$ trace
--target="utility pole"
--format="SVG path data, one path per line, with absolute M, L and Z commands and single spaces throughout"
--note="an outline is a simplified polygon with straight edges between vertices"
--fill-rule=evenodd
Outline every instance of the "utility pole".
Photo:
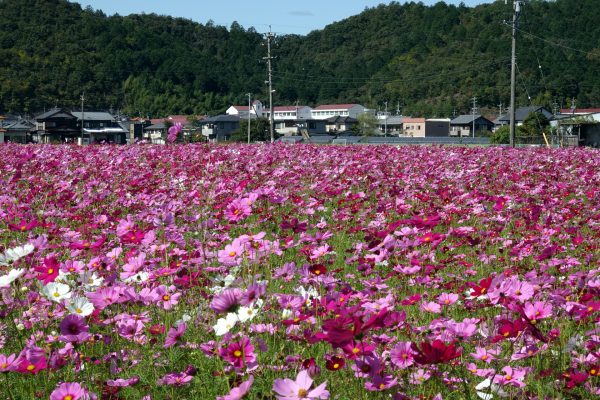
M 269 103 L 270 115 L 269 119 L 270 125 L 270 133 L 271 143 L 275 142 L 274 141 L 274 126 L 273 103 L 273 93 L 274 91 L 272 87 L 272 61 L 274 57 L 271 56 L 271 42 L 275 35 L 271 31 L 271 26 L 269 26 L 269 31 L 266 36 L 267 40 L 267 57 L 262 58 L 267 60 L 268 72 L 268 81 L 267 81 L 269 88 Z
M 84 106 L 85 96 L 84 91 L 81 96 L 81 145 L 85 144 L 84 143 Z
M 384 137 L 387 137 L 387 127 L 388 109 L 388 101 L 385 101 L 385 105 L 384 124 Z
M 251 93 L 247 93 L 248 99 L 248 129 L 247 127 L 248 144 L 250 144 L 251 140 L 251 121 L 250 117 L 252 105 L 251 102 Z
M 396 115 L 399 116 L 400 116 L 400 103 L 399 101 L 397 102 Z
M 478 98 L 474 97 L 472 99 L 473 103 L 472 114 L 473 121 L 472 119 L 472 135 L 473 139 L 475 137 L 475 133 L 476 125 L 475 123 L 476 119 L 475 119 L 477 108 L 477 99 Z
M 499 115 L 498 117 L 499 119 L 502 115 L 503 109 L 503 105 L 502 100 L 499 105 L 499 112 L 498 116 Z
M 522 0 L 514 0 L 513 10 L 512 31 L 512 46 L 511 69 L 511 89 L 510 122 L 510 146 L 515 148 L 515 101 L 516 79 L 516 47 L 517 25 L 521 10 Z

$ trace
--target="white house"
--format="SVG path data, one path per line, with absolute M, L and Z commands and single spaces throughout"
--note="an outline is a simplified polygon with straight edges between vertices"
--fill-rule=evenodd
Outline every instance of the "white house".
M 248 111 L 250 107 L 246 106 L 233 105 L 227 109 L 226 112 L 227 115 L 237 116 L 241 118 L 248 118 Z M 250 118 L 264 117 L 265 110 L 262 103 L 258 100 L 254 100 L 252 104 L 250 111 Z
M 357 104 L 335 104 L 331 105 L 322 105 L 317 107 L 312 110 L 312 118 L 320 120 L 327 119 L 333 116 L 343 116 L 355 118 L 366 111 L 365 107 L 361 105 Z

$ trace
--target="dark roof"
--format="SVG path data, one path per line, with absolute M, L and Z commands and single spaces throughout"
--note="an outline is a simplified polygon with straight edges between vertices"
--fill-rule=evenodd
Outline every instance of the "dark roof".
M 492 124 L 493 122 L 482 116 L 477 114 L 474 116 L 471 114 L 467 114 L 463 115 L 460 115 L 452 120 L 451 121 L 451 125 L 463 125 L 472 124 L 473 122 L 473 118 L 476 121 L 481 119 L 486 123 Z
M 148 131 L 155 130 L 165 129 L 165 124 L 163 123 L 157 123 L 159 124 L 155 124 L 145 127 L 144 130 L 150 130 Z
M 326 119 L 327 124 L 328 123 L 356 123 L 357 119 L 351 117 L 345 116 L 344 117 L 340 116 L 333 116 L 331 117 Z
M 217 116 L 205 119 L 200 122 L 203 124 L 207 123 L 228 122 L 238 122 L 240 121 L 240 117 L 235 115 L 217 115 Z
M 66 117 L 71 118 L 75 118 L 71 113 L 63 109 L 57 108 L 51 110 L 41 114 L 35 117 L 36 120 L 41 120 L 49 118 L 58 114 L 65 114 Z
M 527 107 L 520 107 L 516 109 L 515 116 L 515 121 L 523 121 L 530 114 L 535 112 L 539 112 L 543 113 L 547 117 L 552 116 L 552 113 L 542 106 L 531 106 Z M 497 122 L 502 123 L 510 123 L 510 115 L 506 114 L 497 119 Z
M 28 131 L 33 127 L 35 126 L 34 124 L 28 121 L 24 120 L 20 120 L 18 121 L 7 125 L 3 125 L 2 128 L 6 130 L 21 131 L 25 130 Z

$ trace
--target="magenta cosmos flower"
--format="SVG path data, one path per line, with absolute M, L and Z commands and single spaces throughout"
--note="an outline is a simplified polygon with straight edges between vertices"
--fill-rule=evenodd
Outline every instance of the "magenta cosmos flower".
M 254 352 L 254 348 L 250 341 L 247 337 L 243 337 L 241 340 L 233 342 L 219 349 L 219 354 L 224 360 L 229 362 L 236 368 L 241 368 L 247 365 L 253 365 L 256 360 L 256 356 Z
M 273 385 L 273 389 L 277 394 L 278 400 L 293 400 L 316 399 L 329 399 L 329 392 L 325 389 L 326 385 L 326 381 L 314 389 L 310 391 L 313 381 L 306 370 L 301 370 L 295 381 L 287 378 L 283 379 L 276 379 Z
M 68 342 L 72 342 L 81 343 L 87 340 L 90 336 L 89 329 L 84 320 L 81 316 L 73 314 L 66 317 L 61 322 L 59 326 L 61 335 L 59 339 Z
M 78 383 L 74 382 L 67 382 L 61 384 L 52 392 L 50 396 L 50 400 L 81 400 L 90 398 L 87 391 Z

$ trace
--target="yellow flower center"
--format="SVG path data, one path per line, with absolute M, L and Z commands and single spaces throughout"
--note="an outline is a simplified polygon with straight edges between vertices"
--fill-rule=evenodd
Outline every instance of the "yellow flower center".
M 508 380 L 507 381 L 512 379 L 512 376 L 511 375 L 506 375 L 504 378 L 506 379 L 504 380 Z
M 54 269 L 53 268 L 49 268 L 47 271 L 48 274 L 52 274 L 54 273 Z
M 73 400 L 73 396 L 69 395 L 67 395 L 62 399 L 65 400 Z
M 231 251 L 229 254 L 230 257 L 232 257 L 236 256 L 236 252 L 235 251 Z
M 358 354 L 360 351 L 360 349 L 355 347 L 355 348 L 352 349 L 352 353 L 354 354 Z
M 334 369 L 338 369 L 339 368 L 339 364 L 337 363 L 336 362 L 333 366 Z
M 57 298 L 61 296 L 60 295 L 58 292 L 54 292 L 53 296 Z
M 170 298 L 170 296 L 168 295 L 163 295 L 163 297 L 162 297 L 164 301 L 168 301 Z
M 298 390 L 298 396 L 299 398 L 303 398 L 307 396 L 308 395 L 308 391 L 305 389 L 302 388 Z
M 35 369 L 35 365 L 31 364 L 29 365 L 25 368 L 29 371 L 31 371 Z
M 83 311 L 79 308 L 78 308 L 74 311 L 78 314 L 81 314 L 82 312 Z
M 235 350 L 237 351 L 234 351 L 233 355 L 236 357 L 238 357 L 238 358 L 242 356 L 242 352 L 239 350 Z

